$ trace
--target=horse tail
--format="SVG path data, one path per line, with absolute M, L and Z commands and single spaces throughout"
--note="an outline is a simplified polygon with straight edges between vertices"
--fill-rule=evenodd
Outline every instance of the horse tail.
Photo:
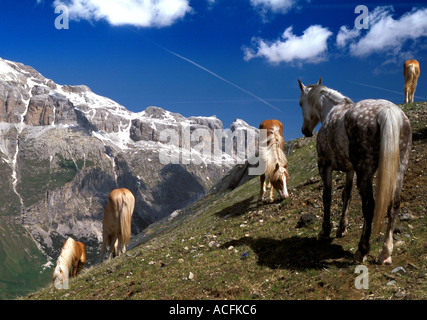
M 399 143 L 402 124 L 401 110 L 394 106 L 386 106 L 380 110 L 377 121 L 380 127 L 380 147 L 377 177 L 377 188 L 375 200 L 373 223 L 373 228 L 374 234 L 378 235 L 384 221 L 385 215 L 397 187 L 397 180 L 400 162 L 400 156 Z
M 120 215 L 119 222 L 120 224 L 121 242 L 124 245 L 128 244 L 130 239 L 131 229 L 131 219 L 134 208 L 134 203 L 135 201 L 133 195 L 127 190 L 123 190 L 121 197 L 118 202 L 119 202 L 119 207 L 118 205 Z
M 279 126 L 274 125 L 269 131 L 273 134 L 271 136 L 275 143 L 279 143 L 280 146 L 282 140 L 283 140 L 280 134 L 280 130 Z
M 406 66 L 405 67 L 404 73 L 405 79 L 405 89 L 410 90 L 416 74 L 415 66 L 414 63 L 411 63 Z
M 276 148 L 277 146 L 276 152 L 278 153 L 278 157 L 284 166 L 285 165 L 287 164 L 287 160 L 286 155 L 284 151 L 284 139 L 280 131 L 280 129 L 277 125 L 272 128 L 273 132 L 274 141 L 276 144 Z

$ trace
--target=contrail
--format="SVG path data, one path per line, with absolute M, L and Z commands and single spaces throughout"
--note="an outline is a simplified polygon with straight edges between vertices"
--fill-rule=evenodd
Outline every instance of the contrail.
M 348 82 L 359 85 L 367 87 L 381 90 L 397 94 L 402 95 L 404 95 L 404 93 L 399 91 L 392 90 L 380 87 L 375 86 L 362 83 L 354 81 L 352 81 L 348 80 Z M 427 99 L 427 98 L 422 97 L 418 96 L 413 96 L 420 99 Z
M 272 108 L 280 112 L 282 111 L 276 107 L 263 99 L 257 96 L 251 92 L 241 87 L 226 79 L 222 77 L 210 70 L 189 59 L 170 50 L 162 46 L 158 45 L 160 47 L 171 54 L 183 60 L 192 64 L 200 69 L 205 71 L 219 79 L 238 89 L 243 92 L 253 97 L 259 101 Z

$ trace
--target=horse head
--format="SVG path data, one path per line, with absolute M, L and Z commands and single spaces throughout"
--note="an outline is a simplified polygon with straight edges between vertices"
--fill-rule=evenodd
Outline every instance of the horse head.
M 56 266 L 53 273 L 52 280 L 54 283 L 58 278 L 57 282 L 58 281 L 62 284 L 64 280 L 64 273 L 61 267 L 62 266 Z
M 276 163 L 276 167 L 274 175 L 271 180 L 271 182 L 272 186 L 276 189 L 282 199 L 287 199 L 289 196 L 287 188 L 287 181 L 289 178 L 287 170 L 285 166 L 282 166 Z
M 313 136 L 313 131 L 320 120 L 319 114 L 315 107 L 308 99 L 308 93 L 315 87 L 321 85 L 322 79 L 320 76 L 320 79 L 316 85 L 310 85 L 306 86 L 297 78 L 301 92 L 300 101 L 300 106 L 302 110 L 304 120 L 302 128 L 302 133 L 307 137 Z

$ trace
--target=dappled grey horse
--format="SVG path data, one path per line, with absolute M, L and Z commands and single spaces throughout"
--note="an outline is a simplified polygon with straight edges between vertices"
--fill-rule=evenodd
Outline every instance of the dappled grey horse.
M 314 129 L 320 120 L 321 125 L 317 138 L 318 167 L 323 183 L 324 218 L 319 238 L 329 238 L 331 229 L 330 216 L 331 203 L 332 171 L 336 170 L 346 172 L 346 182 L 342 195 L 343 205 L 342 214 L 339 227 L 337 231 L 337 238 L 347 234 L 348 219 L 347 215 L 355 171 L 357 178 L 357 186 L 362 199 L 362 208 L 364 219 L 362 233 L 355 259 L 359 261 L 366 261 L 370 247 L 369 243 L 372 221 L 374 225 L 374 233 L 379 234 L 386 212 L 388 216 L 387 229 L 379 262 L 383 264 L 392 264 L 391 254 L 393 247 L 393 232 L 395 219 L 399 212 L 400 206 L 400 198 L 404 173 L 408 164 L 412 140 L 412 132 L 408 118 L 398 106 L 386 100 L 364 100 L 356 103 L 334 90 L 321 85 L 321 78 L 316 85 L 305 85 L 298 79 L 301 91 L 300 104 L 304 119 L 302 131 L 305 136 L 312 136 Z M 378 168 L 375 199 L 374 201 L 372 183 L 374 175 Z

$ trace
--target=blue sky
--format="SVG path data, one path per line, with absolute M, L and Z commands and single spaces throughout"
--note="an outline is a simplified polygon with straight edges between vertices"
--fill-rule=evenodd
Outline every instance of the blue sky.
M 299 96 L 298 77 L 306 84 L 315 83 L 322 76 L 324 85 L 335 89 L 356 101 L 368 98 L 382 98 L 397 103 L 403 102 L 403 61 L 415 58 L 420 62 L 421 72 L 416 93 L 416 101 L 427 100 L 427 78 L 422 67 L 427 64 L 427 6 L 425 2 L 397 1 L 271 0 L 19 0 L 2 0 L 0 4 L 0 57 L 32 66 L 45 76 L 60 84 L 86 84 L 96 93 L 111 98 L 132 111 L 139 112 L 150 106 L 158 106 L 185 116 L 198 115 L 207 116 L 216 115 L 227 127 L 238 117 L 257 127 L 263 120 L 275 118 L 283 121 L 285 140 L 301 137 L 302 116 L 298 103 Z M 355 13 L 355 8 L 361 4 L 366 6 L 369 20 L 360 20 L 368 29 L 355 29 L 355 21 L 362 13 Z M 60 17 L 65 17 L 64 11 L 54 12 L 58 5 L 66 6 L 68 13 L 68 29 L 57 29 L 54 22 Z

